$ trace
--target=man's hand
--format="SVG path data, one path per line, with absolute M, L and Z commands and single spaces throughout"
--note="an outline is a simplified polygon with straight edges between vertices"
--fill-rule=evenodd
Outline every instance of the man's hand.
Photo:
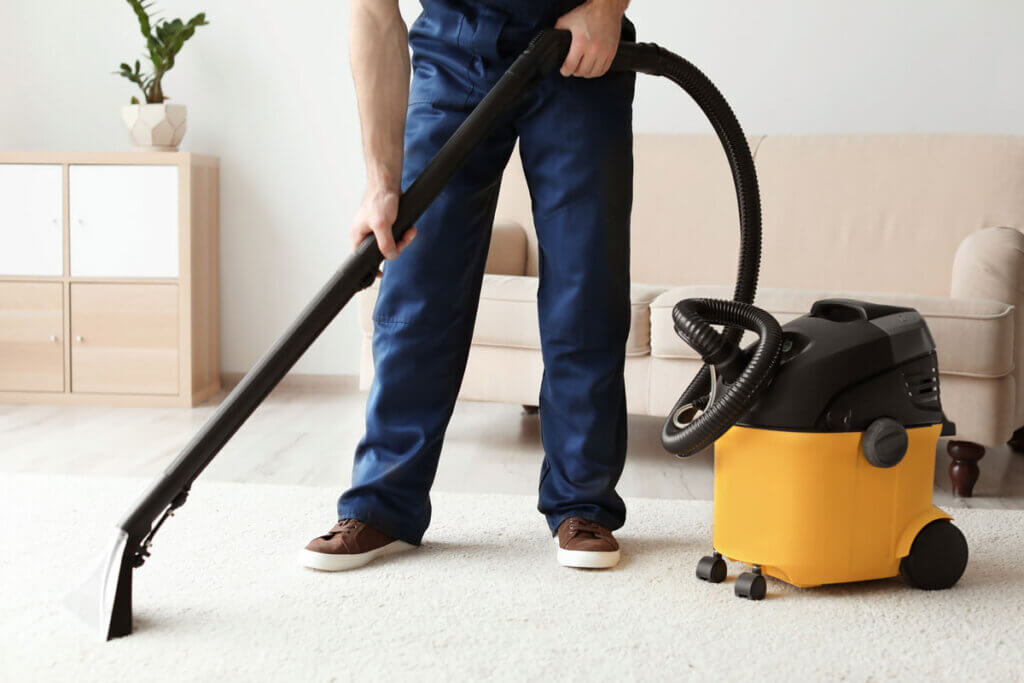
M 354 218 L 350 236 L 353 250 L 357 247 L 368 234 L 374 233 L 378 247 L 386 259 L 393 260 L 416 237 L 416 228 L 412 227 L 404 234 L 400 242 L 396 247 L 392 233 L 392 227 L 397 215 L 400 192 L 396 189 L 368 189 Z
M 564 77 L 574 76 L 588 78 L 596 78 L 604 75 L 610 67 L 617 50 L 621 32 L 623 16 L 630 0 L 588 0 L 560 18 L 555 24 L 555 28 L 569 30 L 573 34 L 570 50 L 560 72 Z

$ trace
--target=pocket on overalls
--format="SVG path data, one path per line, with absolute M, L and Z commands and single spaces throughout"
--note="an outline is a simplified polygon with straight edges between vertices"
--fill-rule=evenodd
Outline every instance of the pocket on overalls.
M 424 2 L 424 10 L 414 23 L 410 33 L 414 72 L 409 101 L 410 106 L 426 103 L 444 109 L 465 109 L 474 105 L 490 88 L 508 65 L 499 61 L 498 39 L 508 17 L 493 8 L 481 4 L 453 2 Z
M 445 2 L 425 2 L 421 13 L 410 28 L 409 43 L 412 50 L 413 75 L 409 100 L 410 107 L 420 104 L 434 104 L 447 105 L 463 100 L 470 89 L 453 76 L 464 69 L 464 59 L 459 56 L 458 39 L 463 27 L 464 17 Z

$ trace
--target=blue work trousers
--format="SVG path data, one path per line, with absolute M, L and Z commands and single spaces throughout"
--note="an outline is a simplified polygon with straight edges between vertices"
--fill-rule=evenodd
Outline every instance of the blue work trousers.
M 386 263 L 373 316 L 375 330 L 372 343 L 375 377 L 366 402 L 366 432 L 356 451 L 352 486 L 338 501 L 338 518 L 357 518 L 393 537 L 418 545 L 432 516 L 429 493 L 469 352 L 501 177 L 517 140 L 530 191 L 539 249 L 538 315 L 545 368 L 538 402 L 544 452 L 539 489 L 539 507 L 552 531 L 567 517 L 579 516 L 616 530 L 625 522 L 625 505 L 615 488 L 624 466 L 627 428 L 623 370 L 630 315 L 629 276 L 629 230 L 632 199 L 632 109 L 635 75 L 615 72 L 598 79 L 564 78 L 557 72 L 538 83 L 477 148 L 417 224 L 418 236 L 396 260 Z M 577 3 L 534 0 L 424 0 L 424 10 L 409 31 L 414 67 L 406 125 L 403 187 L 411 183 L 537 32 Z M 624 20 L 623 39 L 634 40 L 632 25 Z

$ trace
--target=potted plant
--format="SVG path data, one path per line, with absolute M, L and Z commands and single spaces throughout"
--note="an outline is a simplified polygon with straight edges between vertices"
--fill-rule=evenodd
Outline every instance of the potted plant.
M 186 106 L 178 104 L 167 104 L 163 89 L 162 79 L 174 66 L 176 57 L 186 41 L 194 35 L 196 28 L 208 24 L 204 13 L 197 14 L 186 23 L 180 19 L 168 20 L 155 20 L 149 11 L 153 6 L 153 0 L 127 0 L 138 20 L 152 67 L 152 73 L 142 73 L 140 61 L 136 60 L 133 65 L 122 63 L 117 73 L 138 86 L 143 94 L 143 102 L 133 96 L 130 104 L 122 108 L 122 119 L 129 133 L 133 145 L 141 149 L 176 151 L 183 137 L 186 129 Z

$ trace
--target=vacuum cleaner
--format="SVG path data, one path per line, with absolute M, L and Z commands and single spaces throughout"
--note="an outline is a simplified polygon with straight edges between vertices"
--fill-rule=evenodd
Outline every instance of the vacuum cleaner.
M 951 588 L 965 571 L 969 549 L 963 535 L 931 501 L 937 438 L 955 433 L 955 425 L 945 418 L 941 406 L 935 345 L 923 317 L 914 309 L 846 299 L 821 299 L 805 314 L 782 327 L 765 311 L 740 303 L 690 298 L 673 307 L 675 331 L 700 354 L 706 365 L 677 403 L 662 432 L 665 447 L 683 458 L 714 442 L 713 554 L 699 559 L 696 577 L 717 584 L 727 577 L 726 557 L 752 566 L 735 580 L 734 593 L 756 601 L 766 597 L 765 574 L 800 587 L 888 578 L 900 575 L 911 586 L 927 590 Z M 756 331 L 759 341 L 743 350 L 710 324 L 714 323 Z
M 753 307 L 761 250 L 761 209 L 754 162 L 741 126 L 716 86 L 694 65 L 657 45 L 622 42 L 611 69 L 665 76 L 693 97 L 711 123 L 728 158 L 736 190 L 741 230 L 739 270 L 733 301 L 694 300 L 681 302 L 673 311 L 677 332 L 700 352 L 706 362 L 666 422 L 661 439 L 668 450 L 684 457 L 722 438 L 716 468 L 715 554 L 698 565 L 698 574 L 713 581 L 725 579 L 724 556 L 753 564 L 753 582 L 742 576 L 737 582 L 751 598 L 764 594 L 763 573 L 810 585 L 889 572 L 891 565 L 878 559 L 911 548 L 900 561 L 905 575 L 925 587 L 934 587 L 937 563 L 946 569 L 945 584 L 957 568 L 935 560 L 937 546 L 944 552 L 953 529 L 941 512 L 925 505 L 924 485 L 930 490 L 932 475 L 924 458 L 928 440 L 934 441 L 937 429 L 915 422 L 905 425 L 909 446 L 901 462 L 868 471 L 850 453 L 860 453 L 872 425 L 861 436 L 863 402 L 888 410 L 888 403 L 873 400 L 891 389 L 887 383 L 871 384 L 870 377 L 891 369 L 895 381 L 901 377 L 903 359 L 929 340 L 922 321 L 917 335 L 897 333 L 896 322 L 913 319 L 913 312 L 896 313 L 894 321 L 865 304 L 864 327 L 863 340 L 871 354 L 847 346 L 834 360 L 851 384 L 863 374 L 865 387 L 823 385 L 813 391 L 813 400 L 825 401 L 830 387 L 852 412 L 845 423 L 838 416 L 839 406 L 827 405 L 825 422 L 808 427 L 778 407 L 811 400 L 797 370 L 806 364 L 811 376 L 824 366 L 813 353 L 829 344 L 818 328 L 846 315 L 856 304 L 824 303 L 803 327 L 783 330 L 771 316 Z M 155 535 L 170 516 L 186 502 L 192 483 L 353 296 L 373 282 L 383 258 L 372 235 L 368 235 L 330 278 L 296 320 L 239 383 L 202 428 L 118 523 L 111 541 L 95 570 L 66 603 L 105 641 L 132 633 L 132 574 L 146 562 Z M 552 29 L 541 31 L 401 196 L 392 234 L 398 241 L 430 205 L 476 145 L 531 86 L 560 67 L 570 49 L 571 33 Z M 878 457 L 893 459 L 893 422 L 875 428 Z M 760 340 L 747 349 L 737 346 L 744 328 L 756 331 Z M 885 368 L 883 330 L 898 351 Z M 770 539 L 760 532 L 768 514 L 778 525 Z M 850 506 L 841 510 L 834 491 L 843 491 Z M 937 407 L 927 412 L 929 421 L 942 414 Z M 931 361 L 937 405 L 937 374 Z

